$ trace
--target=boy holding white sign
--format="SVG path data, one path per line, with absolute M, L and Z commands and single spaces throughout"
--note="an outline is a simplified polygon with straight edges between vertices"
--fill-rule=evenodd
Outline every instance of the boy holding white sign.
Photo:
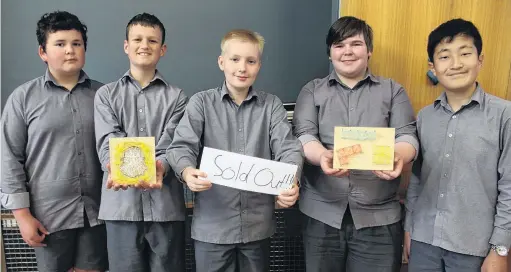
M 401 221 L 401 206 L 396 195 L 400 182 L 398 178 L 403 166 L 414 159 L 418 146 L 418 142 L 415 134 L 414 113 L 408 97 L 403 87 L 391 79 L 375 76 L 368 70 L 368 63 L 373 51 L 371 27 L 358 18 L 348 16 L 339 18 L 331 27 L 326 38 L 327 52 L 334 68 L 329 75 L 321 79 L 315 79 L 306 84 L 299 94 L 294 113 L 294 132 L 303 145 L 307 162 L 304 166 L 304 176 L 300 199 L 300 209 L 305 215 L 303 238 L 307 271 L 399 271 L 401 264 L 403 233 Z M 390 171 L 369 171 L 338 169 L 333 169 L 333 162 L 334 127 L 386 127 L 395 128 L 394 169 Z
M 287 114 L 280 100 L 276 96 L 251 88 L 261 67 L 261 59 L 264 43 L 263 37 L 256 33 L 248 30 L 233 30 L 225 35 L 221 43 L 222 52 L 218 59 L 218 65 L 225 75 L 225 83 L 220 87 L 197 93 L 191 97 L 182 119 L 176 129 L 173 141 L 167 152 L 168 160 L 178 176 L 184 180 L 190 189 L 196 193 L 191 235 L 195 242 L 196 268 L 198 272 L 207 271 L 235 271 L 237 266 L 240 271 L 269 271 L 270 236 L 274 234 L 276 227 L 274 212 L 275 199 L 273 195 L 252 192 L 219 185 L 212 185 L 205 173 L 197 169 L 199 155 L 205 147 L 209 147 L 259 158 L 269 159 L 298 166 L 296 177 L 300 175 L 303 160 L 301 143 L 292 135 L 292 129 L 287 120 Z M 298 189 L 295 184 L 291 189 L 283 190 L 277 198 L 277 203 L 283 207 L 291 207 L 298 199 Z M 241 162 L 232 159 L 219 163 L 222 170 L 226 170 L 226 164 L 231 163 L 231 168 L 237 170 Z M 212 176 L 216 173 L 208 173 Z

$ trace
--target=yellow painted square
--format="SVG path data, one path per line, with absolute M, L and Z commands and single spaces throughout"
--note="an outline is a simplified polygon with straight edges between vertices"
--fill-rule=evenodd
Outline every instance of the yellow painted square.
M 129 185 L 133 185 L 143 181 L 147 183 L 156 183 L 156 177 L 155 144 L 155 137 L 125 137 L 123 138 L 110 138 L 109 142 L 110 154 L 110 161 L 111 177 L 113 181 L 119 184 Z

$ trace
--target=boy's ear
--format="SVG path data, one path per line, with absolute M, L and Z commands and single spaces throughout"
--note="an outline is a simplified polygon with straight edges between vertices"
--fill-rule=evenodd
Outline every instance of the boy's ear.
M 126 40 L 124 40 L 124 46 L 123 44 L 124 51 L 127 55 L 128 53 L 128 41 Z
M 165 44 L 164 43 L 161 47 L 160 53 L 160 57 L 163 57 L 166 53 L 167 49 L 167 45 Z
M 46 63 L 47 61 L 47 55 L 43 47 L 41 46 L 39 46 L 38 49 L 38 54 L 42 60 Z
M 218 58 L 218 63 L 220 70 L 224 71 L 224 59 L 222 55 L 221 54 Z
M 483 64 L 484 58 L 484 53 L 481 53 L 478 58 L 479 64 L 479 68 L 481 68 Z
M 434 63 L 430 61 L 428 62 L 429 70 L 436 76 L 437 76 L 436 73 L 436 71 L 434 67 Z

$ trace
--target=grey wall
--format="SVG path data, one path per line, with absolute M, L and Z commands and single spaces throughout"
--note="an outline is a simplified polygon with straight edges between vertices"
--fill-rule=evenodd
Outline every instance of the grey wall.
M 216 61 L 220 51 L 219 44 L 223 35 L 232 28 L 248 28 L 261 33 L 266 39 L 262 68 L 256 83 L 257 87 L 277 95 L 285 102 L 294 102 L 302 86 L 311 79 L 325 76 L 329 71 L 329 64 L 324 43 L 326 34 L 331 23 L 338 11 L 332 10 L 339 5 L 336 0 L 146 0 L 1 0 L 1 6 L 1 83 L 2 108 L 9 94 L 19 85 L 43 74 L 46 66 L 37 55 L 36 23 L 42 14 L 56 10 L 65 10 L 75 14 L 89 27 L 88 37 L 89 39 L 85 69 L 90 77 L 105 83 L 117 80 L 129 67 L 128 59 L 122 48 L 123 44 L 126 24 L 133 15 L 143 12 L 153 13 L 163 22 L 167 31 L 166 41 L 168 48 L 166 56 L 160 60 L 158 68 L 171 83 L 184 89 L 187 94 L 191 95 L 201 90 L 218 86 L 222 83 L 223 75 L 219 69 Z

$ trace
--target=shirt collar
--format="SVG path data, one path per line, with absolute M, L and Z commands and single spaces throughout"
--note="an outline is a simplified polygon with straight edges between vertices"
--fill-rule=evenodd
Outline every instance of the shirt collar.
M 244 101 L 249 101 L 253 98 L 255 97 L 256 99 L 259 98 L 259 95 L 257 91 L 253 89 L 252 85 L 249 89 L 247 96 Z M 226 84 L 225 80 L 220 90 L 221 98 L 223 99 L 227 96 L 230 100 L 231 98 L 228 89 L 226 85 Z
M 46 83 L 50 82 L 56 86 L 61 86 L 56 80 L 52 74 L 50 72 L 47 68 L 44 77 L 44 82 Z M 90 79 L 86 73 L 82 70 L 80 70 L 80 73 L 79 78 L 77 82 L 77 84 L 80 84 L 85 82 L 90 83 Z
M 346 86 L 340 79 L 335 71 L 336 70 L 332 70 L 328 77 L 329 86 L 331 86 L 337 82 L 339 84 Z M 357 85 L 361 82 L 365 82 L 369 79 L 371 81 L 375 83 L 380 83 L 379 79 L 374 75 L 371 72 L 368 67 L 365 77 L 357 84 Z
M 163 82 L 168 88 L 169 84 L 167 81 L 166 81 L 158 70 L 156 70 L 155 73 L 154 77 L 150 82 L 150 84 L 154 82 L 159 81 Z M 136 81 L 133 77 L 130 72 L 130 70 L 128 70 L 121 78 L 121 80 L 125 80 L 129 79 L 132 81 Z
M 467 105 L 473 102 L 477 103 L 481 109 L 483 107 L 484 97 L 484 90 L 481 88 L 479 83 L 476 83 L 476 89 L 473 94 L 472 93 L 471 100 L 465 105 Z M 445 108 L 447 107 L 448 103 L 446 93 L 444 90 L 440 95 L 434 102 L 434 107 L 436 108 L 439 104 Z

